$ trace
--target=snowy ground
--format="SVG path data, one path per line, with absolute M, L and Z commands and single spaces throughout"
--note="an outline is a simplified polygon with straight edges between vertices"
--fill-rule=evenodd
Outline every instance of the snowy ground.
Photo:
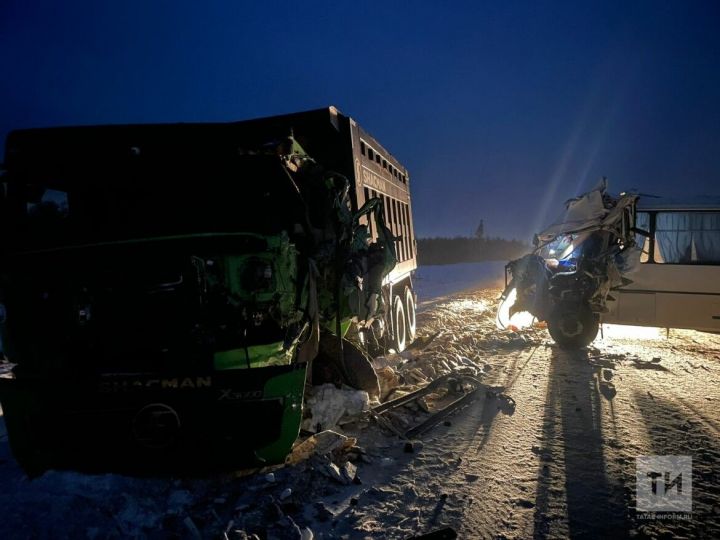
M 0 538 L 141 538 L 244 537 L 240 530 L 270 538 L 301 538 L 300 529 L 309 528 L 316 538 L 406 538 L 447 527 L 455 528 L 461 538 L 652 537 L 720 537 L 720 336 L 689 331 L 672 331 L 669 337 L 655 329 L 610 328 L 589 349 L 569 354 L 553 346 L 544 329 L 534 328 L 520 335 L 494 329 L 494 310 L 500 289 L 486 287 L 481 265 L 477 268 L 432 267 L 421 270 L 418 285 L 425 308 L 418 316 L 422 337 L 440 333 L 413 362 L 469 359 L 485 384 L 503 386 L 516 405 L 510 408 L 506 397 L 483 396 L 425 434 L 412 453 L 405 452 L 405 441 L 371 421 L 346 426 L 346 434 L 356 436 L 368 455 L 356 463 L 358 481 L 347 486 L 323 476 L 313 460 L 273 471 L 273 476 L 230 474 L 203 479 L 136 479 L 113 475 L 92 476 L 52 471 L 30 482 L 15 465 L 0 426 Z M 693 459 L 693 512 L 650 521 L 636 511 L 635 468 L 637 455 L 691 455 Z M 452 272 L 472 279 L 451 281 Z M 431 303 L 433 293 L 445 299 Z
M 504 283 L 504 270 L 506 261 L 487 261 L 485 262 L 422 266 L 416 272 L 414 285 L 418 295 L 418 301 L 421 307 L 436 303 L 451 295 L 465 290 L 492 287 L 502 287 Z

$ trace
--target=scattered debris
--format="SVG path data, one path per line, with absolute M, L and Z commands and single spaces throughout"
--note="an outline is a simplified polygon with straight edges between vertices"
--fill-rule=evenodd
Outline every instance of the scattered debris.
M 666 367 L 660 364 L 660 358 L 654 358 L 648 361 L 637 357 L 632 358 L 632 363 L 633 367 L 639 369 L 659 371 L 669 371 Z
M 323 464 L 319 467 L 319 471 L 326 476 L 340 483 L 345 483 L 339 468 L 337 465 L 331 462 L 328 462 Z
M 337 388 L 332 384 L 328 383 L 318 387 L 314 387 L 306 394 L 306 406 L 310 416 L 304 419 L 302 423 L 302 429 L 311 432 L 318 432 L 336 427 L 342 418 L 346 416 L 357 416 L 369 409 L 369 396 L 367 392 L 346 387 Z
M 405 442 L 404 447 L 404 453 L 417 453 L 421 451 L 423 447 L 423 442 L 418 440 L 410 441 Z
M 403 394 L 393 399 L 372 408 L 373 417 L 383 425 L 402 437 L 409 438 L 415 437 L 423 433 L 438 423 L 458 409 L 478 397 L 481 391 L 490 392 L 491 390 L 474 377 L 460 373 L 451 373 L 442 376 L 411 392 Z M 386 422 L 380 420 L 380 416 L 390 411 L 394 411 L 403 406 L 410 406 L 412 405 L 418 406 L 424 412 L 432 412 L 431 416 L 413 426 L 406 426 L 404 432 L 393 427 Z M 447 395 L 455 394 L 461 396 L 440 407 L 431 411 L 427 400 L 434 396 L 438 399 L 440 391 Z
M 346 461 L 341 467 L 330 461 L 324 462 L 326 463 L 321 464 L 319 468 L 320 472 L 329 478 L 343 485 L 349 485 L 355 480 L 357 473 L 357 467 L 351 463 Z
M 341 467 L 340 471 L 344 481 L 344 483 L 349 484 L 355 480 L 357 476 L 357 468 L 355 465 L 348 461 Z
M 466 514 L 456 514 L 487 507 L 487 501 L 464 496 L 480 488 L 486 477 L 476 458 L 461 447 L 454 434 L 463 433 L 470 423 L 449 416 L 438 421 L 433 415 L 467 394 L 478 391 L 478 423 L 499 410 L 512 415 L 516 402 L 502 388 L 512 389 L 516 397 L 523 388 L 539 387 L 516 414 L 526 414 L 551 381 L 560 385 L 570 381 L 570 390 L 560 396 L 563 419 L 572 428 L 588 424 L 595 416 L 595 401 L 583 392 L 597 392 L 609 400 L 616 386 L 628 396 L 662 394 L 657 384 L 634 393 L 627 375 L 668 382 L 654 372 L 636 373 L 635 365 L 678 367 L 661 347 L 643 350 L 603 344 L 570 361 L 568 371 L 549 381 L 533 361 L 523 370 L 526 357 L 518 351 L 537 349 L 542 362 L 566 358 L 558 348 L 544 349 L 543 329 L 527 329 L 524 340 L 495 329 L 489 302 L 458 300 L 441 316 L 422 327 L 439 336 L 427 347 L 381 356 L 372 364 L 378 374 L 385 373 L 380 402 L 369 398 L 367 411 L 342 416 L 334 429 L 302 434 L 282 468 L 263 469 L 248 476 L 234 475 L 231 488 L 226 482 L 203 498 L 202 488 L 177 480 L 173 485 L 162 528 L 171 536 L 197 538 L 184 521 L 188 516 L 201 537 L 253 540 L 264 538 L 410 538 L 447 523 L 467 528 Z M 517 434 L 517 463 L 553 497 L 563 499 L 562 485 L 563 452 L 538 420 L 536 433 Z M 532 490 L 508 481 L 505 503 L 511 514 L 496 536 L 519 537 L 523 531 L 512 516 L 531 515 L 536 503 Z M 603 432 L 603 443 L 620 467 L 632 462 L 622 462 L 624 434 Z M 446 423 L 450 429 L 437 429 L 432 437 L 408 438 L 408 432 L 432 417 L 434 423 Z M 482 451 L 490 447 L 513 460 L 512 441 L 492 436 Z M 704 425 L 680 418 L 675 426 L 683 436 L 700 436 Z M 128 520 L 121 520 L 123 536 L 152 536 L 154 530 L 147 526 L 127 527 Z M 435 506 L 445 504 L 437 522 L 423 521 L 417 515 L 431 517 Z M 636 408 L 625 400 L 616 400 L 611 408 L 627 412 Z M 586 436 L 581 431 L 571 433 L 572 441 L 582 447 Z M 648 399 L 640 399 L 638 409 L 656 410 Z M 439 535 L 452 529 L 442 529 L 418 538 L 446 538 Z M 686 364 L 702 377 L 701 360 Z M 697 402 L 718 401 L 714 395 L 697 396 Z M 98 538 L 115 534 L 101 528 L 94 535 Z M 348 388 L 335 388 L 327 392 L 343 396 Z M 574 473 L 585 472 L 575 462 Z M 453 479 L 449 483 L 440 477 L 445 474 Z M 589 377 L 587 386 L 578 373 Z M 198 500 L 212 503 L 203 507 Z M 313 392 L 330 386 L 314 387 Z M 378 410 L 377 421 L 371 415 Z
M 296 445 L 286 459 L 286 464 L 295 464 L 308 459 L 314 455 L 340 454 L 348 452 L 355 447 L 357 440 L 354 438 L 346 436 L 331 430 L 327 430 L 315 434 Z

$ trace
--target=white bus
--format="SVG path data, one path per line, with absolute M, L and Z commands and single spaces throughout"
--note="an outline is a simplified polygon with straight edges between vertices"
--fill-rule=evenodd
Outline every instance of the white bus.
M 636 242 L 643 247 L 641 263 L 636 271 L 627 275 L 632 282 L 612 292 L 617 301 L 609 303 L 609 312 L 602 316 L 603 323 L 690 329 L 720 332 L 720 197 L 707 197 L 695 199 L 675 200 L 642 196 L 636 205 Z

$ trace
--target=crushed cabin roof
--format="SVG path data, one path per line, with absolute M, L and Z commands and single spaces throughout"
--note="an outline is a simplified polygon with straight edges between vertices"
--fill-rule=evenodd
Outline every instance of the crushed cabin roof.
M 634 192 L 621 194 L 617 196 L 607 194 L 607 181 L 604 177 L 593 189 L 575 198 L 566 201 L 564 211 L 556 221 L 544 230 L 538 233 L 537 237 L 542 243 L 546 243 L 563 234 L 575 234 L 589 231 L 616 228 L 622 219 L 624 209 L 635 202 L 637 196 Z
M 702 196 L 680 197 L 663 197 L 648 195 L 641 195 L 638 201 L 637 208 L 638 211 L 649 211 L 672 210 L 678 211 L 683 210 L 695 211 L 706 210 L 720 210 L 720 196 Z

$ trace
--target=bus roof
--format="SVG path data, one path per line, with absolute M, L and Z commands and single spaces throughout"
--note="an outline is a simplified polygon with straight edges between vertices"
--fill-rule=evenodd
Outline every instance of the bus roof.
M 673 211 L 694 211 L 711 210 L 720 211 L 720 196 L 708 196 L 676 197 L 661 197 L 649 195 L 641 195 L 638 202 L 637 207 L 637 211 L 660 211 L 664 210 Z

